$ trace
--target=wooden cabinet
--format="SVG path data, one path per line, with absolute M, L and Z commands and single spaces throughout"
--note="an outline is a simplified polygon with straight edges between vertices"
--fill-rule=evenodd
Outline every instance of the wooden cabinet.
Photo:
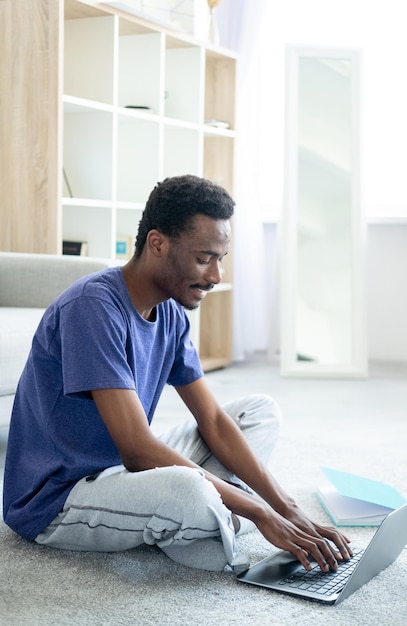
M 31 0 L 28 4 L 2 0 L 0 6 L 5 37 L 0 44 L 0 79 L 8 83 L 15 99 L 1 115 L 2 163 L 7 161 L 7 147 L 20 152 L 20 160 L 8 163 L 2 182 L 14 181 L 11 202 L 4 208 L 8 232 L 2 230 L 0 245 L 1 249 L 54 253 L 62 252 L 62 240 L 86 241 L 88 256 L 106 257 L 125 256 L 132 251 L 140 217 L 148 195 L 158 181 L 170 176 L 188 173 L 207 177 L 222 185 L 233 195 L 234 120 L 236 64 L 235 55 L 111 7 L 77 0 Z M 228 254 L 222 284 L 204 300 L 199 311 L 191 315 L 192 332 L 206 370 L 225 365 L 231 361 L 232 291 L 232 258 Z M 6 127 L 10 118 L 17 133 L 20 145 L 13 145 L 12 130 Z M 36 126 L 25 134 L 24 112 Z M 28 38 L 23 43 L 15 38 L 18 31 Z M 38 168 L 38 160 L 42 170 L 32 173 L 30 168 Z M 19 88 L 10 85 L 17 77 Z M 16 181 L 19 175 L 26 180 Z

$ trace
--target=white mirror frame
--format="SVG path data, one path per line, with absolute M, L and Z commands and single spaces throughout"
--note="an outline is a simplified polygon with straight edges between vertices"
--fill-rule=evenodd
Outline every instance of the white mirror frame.
M 285 185 L 282 224 L 281 251 L 281 372 L 283 376 L 335 378 L 359 378 L 367 376 L 367 348 L 366 344 L 367 330 L 366 326 L 365 231 L 362 208 L 360 176 L 361 167 L 360 162 L 361 145 L 360 122 L 360 96 L 361 54 L 360 50 L 335 48 L 286 46 L 286 55 Z M 297 124 L 298 120 L 299 92 L 299 62 L 305 57 L 350 61 L 350 103 L 349 118 L 351 126 L 350 136 L 350 192 L 351 211 L 350 240 L 350 260 L 352 269 L 350 293 L 351 306 L 350 319 L 351 335 L 349 339 L 351 343 L 349 362 L 318 362 L 314 360 L 300 360 L 296 343 L 297 327 L 297 296 L 298 278 L 297 274 L 298 252 L 297 232 L 298 222 L 298 159 L 299 137 Z

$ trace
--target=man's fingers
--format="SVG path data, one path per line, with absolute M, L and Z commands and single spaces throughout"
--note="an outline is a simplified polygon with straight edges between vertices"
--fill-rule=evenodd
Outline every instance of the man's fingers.
M 303 566 L 309 572 L 312 568 L 308 558 L 308 552 L 304 549 L 295 544 L 292 544 L 291 548 L 287 546 L 287 549 Z
M 322 571 L 327 572 L 330 568 L 336 570 L 338 565 L 336 559 L 332 550 L 328 549 L 325 544 L 324 540 L 315 540 L 314 538 L 310 538 L 309 542 L 309 554 L 315 559 L 319 566 Z
M 309 561 L 309 557 L 312 557 L 317 563 L 323 572 L 327 572 L 330 570 L 336 570 L 338 566 L 337 556 L 330 543 L 326 540 L 307 536 L 291 551 L 307 570 L 311 569 Z
M 333 544 L 334 544 L 339 552 L 338 557 L 347 560 L 354 554 L 349 544 L 350 543 L 350 539 L 335 529 L 333 528 L 323 528 L 325 529 L 319 529 L 320 534 L 325 537 Z M 322 534 L 321 530 L 324 532 Z

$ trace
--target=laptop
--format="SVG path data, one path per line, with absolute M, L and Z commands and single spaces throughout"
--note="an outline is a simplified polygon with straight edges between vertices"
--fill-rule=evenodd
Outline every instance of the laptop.
M 407 543 L 407 503 L 388 514 L 379 527 L 367 547 L 362 550 L 353 549 L 354 555 L 349 561 L 339 561 L 337 570 L 326 573 L 322 572 L 315 561 L 310 561 L 313 568 L 309 573 L 291 553 L 282 550 L 253 565 L 249 569 L 238 574 L 237 579 L 242 582 L 267 588 L 271 590 L 297 597 L 326 604 L 338 604 L 371 579 L 395 561 Z

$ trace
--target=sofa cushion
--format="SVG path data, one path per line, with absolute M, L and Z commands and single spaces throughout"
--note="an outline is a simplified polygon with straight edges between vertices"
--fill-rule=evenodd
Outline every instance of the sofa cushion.
M 20 376 L 28 356 L 31 346 L 33 335 L 44 312 L 44 309 L 32 308 L 0 307 L 0 396 L 14 393 Z
M 44 309 L 61 293 L 75 281 L 83 276 L 106 268 L 113 264 L 118 265 L 121 261 L 114 261 L 110 262 L 106 260 L 74 255 L 56 255 L 0 252 L 0 307 L 36 307 Z

